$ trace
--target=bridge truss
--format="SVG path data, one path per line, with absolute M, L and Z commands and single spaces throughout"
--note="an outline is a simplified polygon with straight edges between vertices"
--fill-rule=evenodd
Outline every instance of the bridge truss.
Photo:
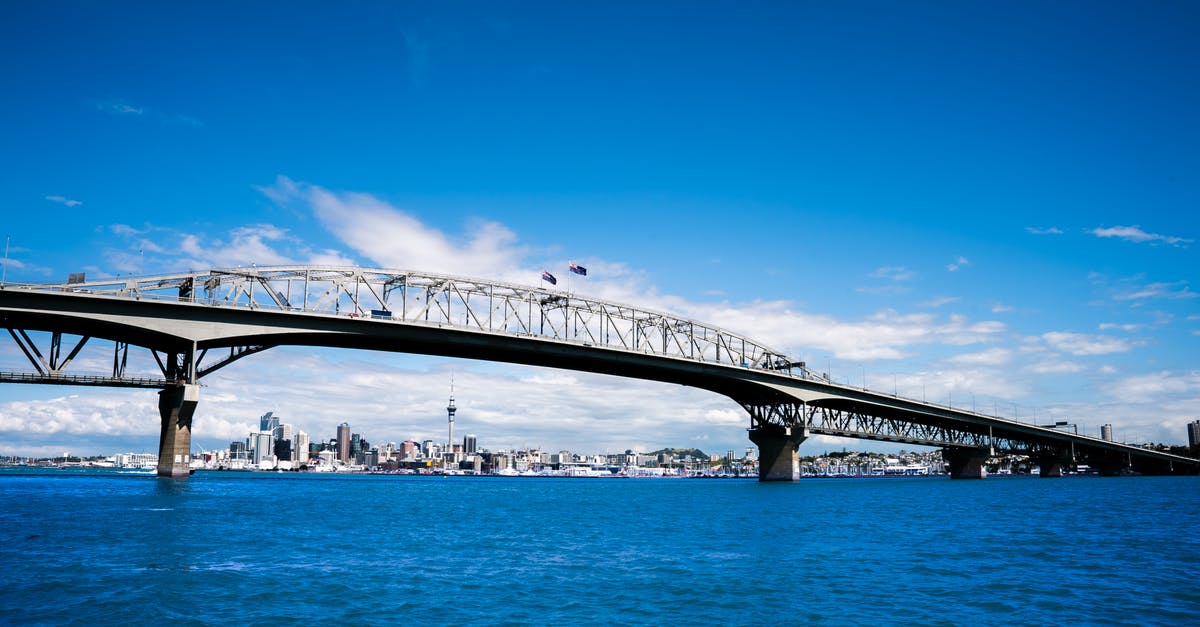
M 140 299 L 149 299 L 304 314 L 330 315 L 535 337 L 632 352 L 673 357 L 710 363 L 809 375 L 803 365 L 758 342 L 712 325 L 653 310 L 591 298 L 556 290 L 420 272 L 334 267 L 290 266 L 222 269 L 166 275 L 59 284 L 11 285 L 5 289 L 60 291 Z M 62 365 L 39 363 L 27 340 L 21 347 L 37 369 L 47 375 L 61 376 Z M 236 348 L 220 365 L 268 347 L 249 345 Z M 164 377 L 176 375 L 162 361 Z M 200 377 L 216 367 L 196 371 Z M 112 379 L 121 379 L 115 369 Z M 16 340 L 18 331 L 9 329 Z
M 1077 458 L 1077 446 L 1097 456 L 1156 456 L 1171 463 L 1198 463 L 1115 443 L 834 384 L 765 344 L 709 324 L 642 307 L 617 303 L 554 289 L 421 272 L 350 267 L 282 266 L 214 269 L 165 275 L 48 284 L 0 286 L 0 322 L 33 368 L 33 372 L 0 372 L 0 381 L 161 388 L 195 386 L 201 378 L 242 358 L 285 343 L 304 343 L 320 330 L 331 346 L 414 352 L 411 338 L 421 337 L 420 351 L 581 369 L 705 387 L 735 399 L 751 416 L 751 431 L 803 428 L 804 433 L 900 442 L 959 450 L 1018 452 L 1044 457 Z M 111 371 L 74 375 L 66 371 L 93 337 L 113 342 Z M 128 370 L 130 345 L 149 349 L 155 368 L 135 375 Z M 458 342 L 460 353 L 447 352 L 446 342 Z M 179 402 L 196 402 L 187 391 Z M 91 323 L 93 313 L 107 318 Z M 272 314 L 260 318 L 252 310 Z

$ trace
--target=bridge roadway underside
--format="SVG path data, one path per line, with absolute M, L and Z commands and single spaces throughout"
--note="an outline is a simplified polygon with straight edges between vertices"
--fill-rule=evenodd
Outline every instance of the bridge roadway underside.
M 217 306 L 186 302 L 152 301 L 50 292 L 0 290 L 0 321 L 6 328 L 56 332 L 120 341 L 167 353 L 190 354 L 196 361 L 205 350 L 255 348 L 247 354 L 282 345 L 330 347 L 446 356 L 576 370 L 690 386 L 725 395 L 745 407 L 765 404 L 794 405 L 808 401 L 870 411 L 888 417 L 952 423 L 958 416 L 951 410 L 756 369 L 630 350 L 595 347 L 579 342 L 568 342 L 540 336 L 367 318 Z M 191 421 L 199 399 L 195 370 L 189 380 L 177 379 L 160 394 L 160 475 L 184 477 L 189 462 Z M 824 433 L 805 424 L 786 425 L 786 434 L 756 423 L 749 436 L 765 454 L 760 456 L 760 480 L 794 480 L 799 477 L 795 457 L 800 443 L 810 434 Z M 1093 467 L 1136 468 L 1128 455 L 1090 452 Z M 868 433 L 828 432 L 832 435 L 881 439 Z M 951 469 L 974 467 L 975 463 L 950 460 Z M 1047 454 L 1045 464 L 1062 463 L 1062 455 Z M 1148 462 L 1140 464 L 1155 475 L 1159 469 Z M 1062 451 L 1061 441 L 1058 447 L 1044 447 L 1044 451 Z M 967 469 L 954 476 L 974 476 Z M 1200 463 L 1193 463 L 1187 470 L 1193 473 Z
M 945 407 L 931 406 L 900 398 L 884 396 L 862 390 L 844 389 L 841 397 L 811 398 L 809 402 L 779 400 L 743 405 L 751 415 L 753 424 L 749 437 L 760 448 L 760 479 L 766 481 L 791 481 L 799 479 L 798 448 L 812 434 L 903 443 L 940 448 L 950 476 L 955 479 L 986 478 L 988 460 L 998 454 L 1024 455 L 1040 469 L 1042 478 L 1062 477 L 1066 470 L 1085 465 L 1102 476 L 1188 474 L 1200 473 L 1200 461 L 1118 443 L 1067 434 L 1050 428 L 958 412 Z

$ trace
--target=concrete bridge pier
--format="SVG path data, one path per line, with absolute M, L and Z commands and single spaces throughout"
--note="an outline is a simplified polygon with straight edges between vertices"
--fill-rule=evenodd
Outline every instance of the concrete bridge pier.
M 161 421 L 161 431 L 158 458 L 157 473 L 159 477 L 186 478 L 190 473 L 190 440 L 192 419 L 199 396 L 199 384 L 182 384 L 167 388 L 159 392 L 159 405 Z
M 1032 455 L 1031 461 L 1038 464 L 1041 478 L 1062 478 L 1068 469 L 1072 468 L 1076 461 L 1073 449 L 1046 447 Z
M 991 448 L 978 448 L 948 447 L 942 449 L 942 457 L 949 467 L 949 473 L 952 479 L 985 479 L 987 475 L 985 464 L 992 454 Z
M 759 481 L 799 481 L 800 477 L 798 451 L 798 447 L 809 436 L 805 427 L 782 427 L 768 424 L 749 429 L 749 439 L 759 448 Z
M 1040 478 L 1059 478 L 1064 476 L 1064 468 L 1070 461 L 1055 457 L 1053 458 L 1042 458 L 1037 460 L 1040 470 Z

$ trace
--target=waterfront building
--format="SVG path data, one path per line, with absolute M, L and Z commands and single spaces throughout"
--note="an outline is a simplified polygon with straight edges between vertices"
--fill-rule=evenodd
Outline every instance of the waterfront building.
M 294 430 L 292 425 L 288 424 L 284 424 L 280 423 L 274 430 L 275 439 L 278 441 L 282 440 L 286 440 L 290 442 L 293 438 L 293 434 Z
M 351 450 L 350 446 L 351 440 L 350 425 L 345 422 L 337 427 L 336 451 L 338 460 L 347 465 L 351 459 Z
M 477 451 L 477 440 L 475 434 L 469 434 L 464 437 L 463 450 L 466 455 L 474 455 Z
M 295 442 L 294 449 L 293 460 L 301 464 L 306 464 L 309 460 L 309 450 L 310 446 L 309 435 L 303 431 L 298 431 L 295 436 L 294 441 Z
M 147 453 L 124 453 L 115 456 L 115 466 L 121 468 L 156 468 L 158 459 L 157 454 Z
M 293 444 L 290 439 L 274 439 L 274 454 L 277 460 L 284 461 L 291 461 L 293 457 L 293 453 L 292 448 Z
M 1101 428 L 1101 439 L 1107 441 L 1113 441 L 1113 428 L 1111 424 L 1104 424 Z
M 264 431 L 266 430 L 251 434 L 252 448 L 252 464 L 261 465 L 268 461 L 274 461 L 274 444 L 275 440 L 273 431 Z
M 1188 424 L 1188 437 L 1189 447 L 1200 447 L 1200 419 Z
M 260 417 L 260 431 L 268 431 L 273 433 L 280 423 L 280 418 L 272 414 L 274 413 L 269 411 Z

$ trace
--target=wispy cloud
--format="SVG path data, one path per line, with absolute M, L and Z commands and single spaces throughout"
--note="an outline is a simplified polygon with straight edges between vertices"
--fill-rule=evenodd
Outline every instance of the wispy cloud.
M 951 263 L 947 266 L 947 270 L 951 272 L 955 272 L 962 268 L 970 265 L 970 261 L 966 258 L 962 256 L 958 256 L 955 261 Z
M 1005 327 L 999 322 L 972 323 L 958 315 L 943 319 L 929 314 L 904 315 L 887 310 L 861 320 L 849 321 L 800 311 L 789 301 L 699 302 L 664 294 L 648 283 L 644 273 L 605 259 L 588 259 L 589 279 L 580 289 L 591 295 L 619 302 L 634 302 L 718 325 L 747 334 L 781 351 L 825 351 L 843 360 L 898 359 L 910 355 L 915 344 L 967 345 L 990 340 Z M 368 194 L 333 191 L 280 176 L 272 185 L 259 188 L 262 193 L 279 204 L 309 211 L 332 233 L 356 253 L 382 267 L 421 270 L 471 276 L 486 273 L 489 278 L 516 283 L 537 283 L 542 268 L 548 264 L 566 264 L 540 248 L 523 243 L 503 224 L 481 220 L 470 223 L 463 234 L 451 234 L 425 224 L 414 215 Z M 899 281 L 911 278 L 910 270 L 889 266 L 876 271 L 877 276 Z
M 45 199 L 52 202 L 62 204 L 68 207 L 75 207 L 83 204 L 82 201 L 67 198 L 63 196 L 55 195 L 49 195 L 45 197 Z
M 355 261 L 340 251 L 312 248 L 293 235 L 286 229 L 269 224 L 254 224 L 238 227 L 214 236 L 201 232 L 181 232 L 176 230 L 148 225 L 140 229 L 124 224 L 113 224 L 106 228 L 124 242 L 123 247 L 107 249 L 104 253 L 109 272 L 124 273 L 139 273 L 146 267 L 177 270 L 258 265 L 283 265 L 301 263 L 320 265 L 354 265 Z
M 1120 330 L 1128 332 L 1134 332 L 1144 328 L 1145 325 L 1139 324 L 1100 323 L 1098 328 L 1101 330 Z
M 1181 237 L 1164 235 L 1147 232 L 1136 226 L 1117 226 L 1105 228 L 1095 228 L 1088 232 L 1100 238 L 1117 238 L 1136 243 L 1163 243 L 1175 246 L 1186 246 L 1194 240 Z
M 978 352 L 962 354 L 953 356 L 947 359 L 948 363 L 973 366 L 999 366 L 1004 365 L 1010 362 L 1012 358 L 1012 354 L 1011 350 L 997 347 Z
M 110 98 L 105 100 L 93 101 L 93 105 L 96 110 L 113 116 L 131 116 L 155 121 L 164 125 L 203 126 L 203 122 L 195 117 L 181 114 L 162 111 L 139 105 L 132 104 L 123 99 L 117 98 Z
M 910 281 L 915 278 L 916 273 L 909 269 L 901 266 L 885 266 L 877 269 L 869 275 L 873 278 L 880 278 L 899 282 Z
M 1079 372 L 1086 368 L 1081 364 L 1067 360 L 1053 358 L 1049 358 L 1027 364 L 1024 369 L 1027 372 L 1040 375 L 1053 374 L 1071 374 Z
M 1110 396 L 1126 402 L 1149 402 L 1168 394 L 1200 394 L 1200 371 L 1181 372 L 1162 371 L 1155 373 L 1132 376 L 1114 382 L 1105 388 L 1105 392 Z
M 1056 227 L 1026 227 L 1026 231 L 1034 235 L 1060 235 L 1064 232 Z
M 1190 290 L 1186 280 L 1170 283 L 1157 282 L 1138 286 L 1131 286 L 1112 295 L 1115 301 L 1133 301 L 1151 299 L 1167 299 L 1174 300 L 1195 298 L 1198 294 Z
M 298 205 L 311 211 L 325 228 L 357 253 L 382 267 L 420 270 L 462 275 L 475 275 L 485 270 L 492 277 L 507 281 L 528 283 L 540 276 L 540 264 L 525 262 L 531 250 L 519 244 L 515 234 L 506 227 L 496 222 L 481 220 L 474 221 L 465 235 L 456 237 L 424 224 L 412 214 L 367 194 L 331 191 L 317 186 L 296 182 L 281 175 L 272 186 L 257 188 L 266 196 L 280 205 Z
M 1041 335 L 1042 340 L 1051 348 L 1077 356 L 1089 356 L 1128 352 L 1134 347 L 1133 343 L 1124 339 L 1105 336 L 1092 335 L 1067 332 L 1048 332 Z
M 143 108 L 131 104 L 122 99 L 116 98 L 110 98 L 105 100 L 97 101 L 94 104 L 96 109 L 104 113 L 115 115 L 126 115 L 141 116 L 147 111 Z
M 959 301 L 960 297 L 940 296 L 928 301 L 921 303 L 921 307 L 934 308 L 939 308 Z

